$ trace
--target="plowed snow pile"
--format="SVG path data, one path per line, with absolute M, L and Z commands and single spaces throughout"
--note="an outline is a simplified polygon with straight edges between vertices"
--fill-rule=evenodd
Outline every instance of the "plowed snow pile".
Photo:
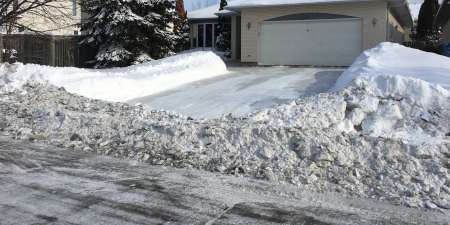
M 191 52 L 170 57 L 163 59 L 124 68 L 101 70 L 93 70 L 73 68 L 58 68 L 46 66 L 15 64 L 14 73 L 6 73 L 2 72 L 4 85 L 1 91 L 11 91 L 21 87 L 26 81 L 35 82 L 47 82 L 59 87 L 64 87 L 67 91 L 81 95 L 86 97 L 111 101 L 126 101 L 139 97 L 151 95 L 157 93 L 188 83 L 229 73 L 223 61 L 212 52 Z
M 354 133 L 358 131 L 376 137 L 386 137 L 419 143 L 442 143 L 450 132 L 450 113 L 449 98 L 450 92 L 442 87 L 450 88 L 450 58 L 413 49 L 390 43 L 382 43 L 376 47 L 361 54 L 350 68 L 341 75 L 332 91 L 337 91 L 340 97 L 336 99 L 322 99 L 312 103 L 295 106 L 297 104 L 284 105 L 274 109 L 258 111 L 251 116 L 268 124 L 282 126 L 291 125 L 313 127 L 327 127 L 331 124 L 335 128 L 348 133 Z
M 420 55 L 425 59 L 432 57 L 437 69 L 441 63 L 450 63 L 450 59 L 392 44 L 382 44 L 362 54 L 349 70 L 364 71 L 368 74 L 361 77 L 356 76 L 336 93 L 324 93 L 273 108 L 262 110 L 240 118 L 230 114 L 214 120 L 197 120 L 178 114 L 160 110 L 154 110 L 144 105 L 129 106 L 123 103 L 115 103 L 81 97 L 36 79 L 23 82 L 23 87 L 0 95 L 0 133 L 24 140 L 43 141 L 51 145 L 122 158 L 130 158 L 138 161 L 184 168 L 194 168 L 271 181 L 289 182 L 305 190 L 335 192 L 342 195 L 377 198 L 413 207 L 425 207 L 450 214 L 450 152 L 449 139 L 450 103 L 448 91 L 440 86 L 417 79 L 401 76 L 405 68 L 399 66 L 397 72 L 371 74 L 371 66 L 359 70 L 357 65 L 369 65 L 365 61 L 375 61 L 393 54 L 399 55 L 396 65 L 409 65 L 400 61 L 411 55 Z M 17 65 L 2 64 L 0 74 L 3 78 L 2 89 L 9 86 L 17 70 Z M 430 70 L 421 72 L 426 76 L 442 77 L 443 85 L 449 74 Z M 343 78 L 354 75 L 345 72 Z

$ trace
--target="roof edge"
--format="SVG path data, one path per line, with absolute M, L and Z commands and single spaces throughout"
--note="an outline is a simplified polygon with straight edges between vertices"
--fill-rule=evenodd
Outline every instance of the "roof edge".
M 287 7 L 291 6 L 308 5 L 314 5 L 335 4 L 349 3 L 370 2 L 404 2 L 404 0 L 368 0 L 350 1 L 338 0 L 340 1 L 322 2 L 318 2 L 298 3 L 283 4 L 271 5 L 253 5 L 233 6 L 229 6 L 223 7 L 226 9 L 232 11 L 240 12 L 243 9 L 256 8 L 277 7 Z
M 189 17 L 186 19 L 191 20 L 199 20 L 214 19 L 218 19 L 217 15 L 216 17 L 208 17 L 194 18 L 189 18 Z
M 443 0 L 433 23 L 433 27 L 437 27 L 435 28 L 442 27 L 450 18 L 450 0 Z

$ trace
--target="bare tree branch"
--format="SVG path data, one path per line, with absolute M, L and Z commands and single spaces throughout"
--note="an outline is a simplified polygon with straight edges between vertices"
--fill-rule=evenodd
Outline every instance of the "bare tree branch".
M 71 14 L 72 10 L 72 2 L 68 0 L 0 0 L 0 26 L 4 26 L 7 24 L 15 28 L 22 28 L 30 33 L 45 33 L 64 28 L 74 26 L 77 22 Z

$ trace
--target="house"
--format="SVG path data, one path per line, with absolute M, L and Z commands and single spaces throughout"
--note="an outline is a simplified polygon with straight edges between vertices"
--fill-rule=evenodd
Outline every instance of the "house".
M 417 27 L 418 25 L 418 17 L 422 3 L 418 3 L 420 4 L 410 4 L 411 11 L 414 19 L 414 27 Z M 405 29 L 404 34 L 404 40 L 405 44 L 409 43 L 413 41 L 410 37 L 410 36 L 412 33 L 411 29 Z
M 414 22 L 408 0 L 311 0 L 235 0 L 230 2 L 225 11 L 217 12 L 219 5 L 187 13 L 191 29 L 191 47 L 214 47 L 215 27 L 218 15 L 226 17 L 232 32 L 232 60 L 240 59 L 243 66 L 264 65 L 305 65 L 328 66 L 350 66 L 363 51 L 374 47 L 380 43 L 388 41 L 402 44 L 404 40 L 404 30 L 413 26 Z
M 80 28 L 77 24 L 81 22 L 82 18 L 81 8 L 79 4 L 78 0 L 62 0 L 52 4 L 58 9 L 53 9 L 52 20 L 38 15 L 34 12 L 33 14 L 26 12 L 17 18 L 18 22 L 35 31 L 37 31 L 52 35 L 80 35 Z M 6 34 L 6 29 L 0 26 L 0 33 Z M 19 28 L 13 33 L 21 33 L 26 30 Z
M 413 42 L 413 41 L 410 36 L 410 35 L 414 32 L 410 30 L 412 29 L 404 29 L 404 41 L 405 45 L 407 43 Z M 414 19 L 414 27 L 417 27 L 418 25 L 418 19 Z
M 443 0 L 443 1 L 434 21 L 433 26 L 436 27 L 440 27 L 442 28 L 443 38 L 443 43 L 445 44 L 450 43 L 450 0 Z

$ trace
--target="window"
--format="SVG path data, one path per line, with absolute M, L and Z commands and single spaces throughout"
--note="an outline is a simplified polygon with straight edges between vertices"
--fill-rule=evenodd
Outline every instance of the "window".
M 25 28 L 23 27 L 19 27 L 18 30 L 18 32 L 24 32 L 25 30 Z
M 197 26 L 193 26 L 192 33 L 193 34 L 192 37 L 192 47 L 196 48 L 197 46 Z
M 198 47 L 204 47 L 204 25 L 202 24 L 203 25 L 198 25 Z
M 74 30 L 74 35 L 79 35 L 79 31 L 78 30 Z
M 72 11 L 73 16 L 78 16 L 78 7 L 77 0 L 72 0 L 72 7 L 73 13 Z

